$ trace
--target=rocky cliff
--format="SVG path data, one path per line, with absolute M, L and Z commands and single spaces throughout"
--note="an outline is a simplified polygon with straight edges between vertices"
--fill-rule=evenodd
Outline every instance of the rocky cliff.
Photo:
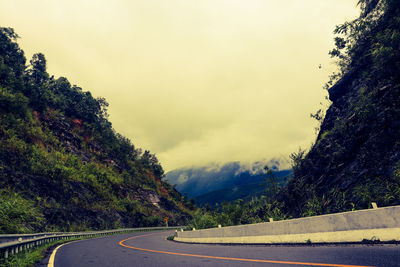
M 329 90 L 329 97 L 332 102 L 321 124 L 317 139 L 308 153 L 301 151 L 292 155 L 294 162 L 294 178 L 280 195 L 280 199 L 286 203 L 286 210 L 293 216 L 320 214 L 369 207 L 370 202 L 376 202 L 381 206 L 400 204 L 400 30 L 400 8 L 399 1 L 361 1 L 362 13 L 359 19 L 339 26 L 335 32 L 341 36 L 336 38 L 337 48 L 330 53 L 334 56 L 338 56 L 341 73 L 335 77 L 340 77 Z

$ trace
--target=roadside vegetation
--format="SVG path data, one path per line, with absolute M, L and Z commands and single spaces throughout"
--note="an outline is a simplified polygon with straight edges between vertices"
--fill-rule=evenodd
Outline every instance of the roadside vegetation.
M 183 224 L 189 219 L 193 205 L 185 200 L 172 186 L 162 180 L 164 172 L 156 156 L 148 151 L 137 148 L 125 137 L 116 132 L 108 120 L 107 108 L 108 104 L 104 98 L 94 98 L 91 93 L 71 83 L 64 77 L 57 78 L 47 73 L 45 56 L 40 53 L 35 54 L 27 65 L 24 53 L 17 44 L 18 36 L 12 28 L 0 28 L 0 233 L 17 233 L 48 231 L 77 231 L 89 229 L 106 229 L 122 227 L 157 226 L 163 224 L 163 217 L 169 217 L 170 224 Z

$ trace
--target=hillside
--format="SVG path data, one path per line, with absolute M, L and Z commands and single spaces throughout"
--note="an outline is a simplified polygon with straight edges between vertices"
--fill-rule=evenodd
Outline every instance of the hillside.
M 103 98 L 95 98 L 88 92 L 75 85 L 71 85 L 66 78 L 50 76 L 46 70 L 46 60 L 43 54 L 35 54 L 28 66 L 23 52 L 17 44 L 17 34 L 10 28 L 0 28 L 0 229 L 0 233 L 43 231 L 75 231 L 79 230 L 161 225 L 163 217 L 168 216 L 170 224 L 184 224 L 190 217 L 192 204 L 188 202 L 168 183 L 161 180 L 165 173 L 154 154 L 137 148 L 126 138 L 115 132 L 107 118 L 107 101 Z
M 294 178 L 280 195 L 279 199 L 285 203 L 285 211 L 292 216 L 302 216 L 368 208 L 371 202 L 377 202 L 378 206 L 396 205 L 400 204 L 400 2 L 392 0 L 360 1 L 362 12 L 360 18 L 337 27 L 335 40 L 336 46 L 329 54 L 338 59 L 340 70 L 328 84 L 329 90 L 329 98 L 332 102 L 323 120 L 321 116 L 313 116 L 321 120 L 320 130 L 316 141 L 308 153 L 301 151 L 292 155 L 294 162 Z
M 233 186 L 205 193 L 194 198 L 196 204 L 200 206 L 208 205 L 213 206 L 218 203 L 225 202 L 232 202 L 241 199 L 247 202 L 254 198 L 259 198 L 259 197 L 267 195 L 266 189 L 267 185 L 263 179 L 262 181 L 248 184 L 238 185 Z M 288 176 L 278 176 L 283 173 L 277 173 L 278 180 L 277 181 L 279 186 L 285 186 Z M 290 175 L 290 171 L 287 171 L 287 174 Z

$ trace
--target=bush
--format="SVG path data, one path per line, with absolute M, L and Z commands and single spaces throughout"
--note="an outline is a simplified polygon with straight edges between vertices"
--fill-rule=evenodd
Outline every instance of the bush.
M 44 220 L 43 215 L 35 206 L 33 201 L 25 199 L 18 194 L 8 190 L 0 190 L 0 233 L 30 233 L 39 228 L 40 228 Z

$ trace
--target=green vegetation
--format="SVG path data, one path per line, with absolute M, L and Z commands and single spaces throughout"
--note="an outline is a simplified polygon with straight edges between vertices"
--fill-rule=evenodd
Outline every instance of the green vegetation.
M 5 232 L 7 231 L 17 233 L 27 233 L 31 232 L 43 222 L 43 216 L 38 210 L 35 206 L 33 201 L 22 198 L 19 194 L 12 192 L 8 190 L 1 190 L 0 193 L 1 202 L 0 203 L 0 232 Z
M 107 110 L 108 104 L 104 98 L 96 98 L 76 85 L 71 85 L 65 77 L 55 78 L 46 72 L 46 59 L 42 53 L 35 54 L 28 66 L 23 52 L 17 44 L 17 35 L 12 28 L 0 28 L 0 220 L 0 233 L 48 231 L 75 231 L 79 230 L 161 225 L 163 217 L 168 216 L 171 224 L 183 224 L 190 216 L 192 205 L 169 184 L 161 180 L 165 173 L 155 155 L 137 148 L 126 138 L 115 132 L 107 118 Z
M 254 198 L 252 201 L 246 202 L 240 199 L 233 202 L 223 203 L 212 209 L 206 207 L 198 209 L 194 215 L 194 220 L 189 224 L 190 228 L 200 229 L 217 227 L 220 223 L 221 226 L 230 226 L 235 225 L 256 223 L 268 221 L 270 217 L 275 220 L 289 219 L 282 211 L 282 204 L 276 201 L 270 202 L 264 195 L 260 198 Z

